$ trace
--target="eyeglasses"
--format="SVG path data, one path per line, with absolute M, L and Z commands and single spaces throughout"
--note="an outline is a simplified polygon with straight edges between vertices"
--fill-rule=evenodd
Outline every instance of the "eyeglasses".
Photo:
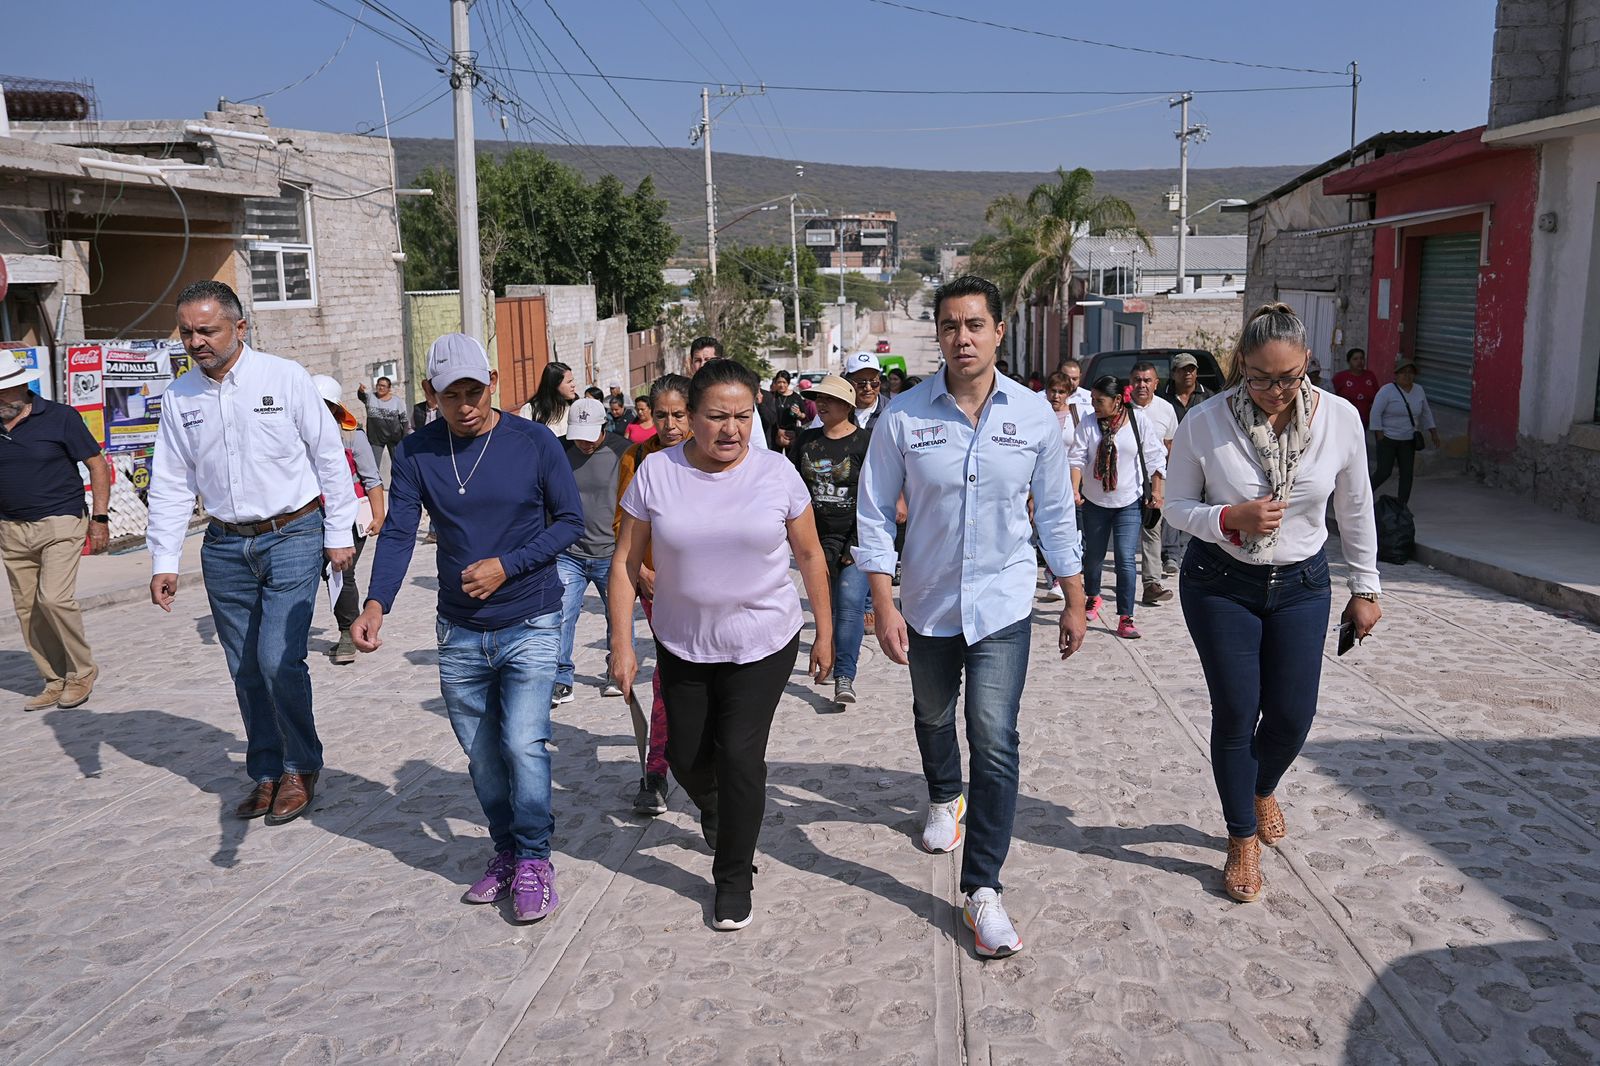
M 1246 376 L 1245 382 L 1249 390 L 1254 392 L 1283 391 L 1293 391 L 1298 390 L 1306 376 L 1303 368 L 1302 373 L 1292 376 L 1274 378 L 1255 376 Z
M 881 380 L 877 379 L 862 379 L 864 380 L 853 381 L 852 384 L 855 389 L 859 391 L 866 390 L 879 390 L 881 387 Z

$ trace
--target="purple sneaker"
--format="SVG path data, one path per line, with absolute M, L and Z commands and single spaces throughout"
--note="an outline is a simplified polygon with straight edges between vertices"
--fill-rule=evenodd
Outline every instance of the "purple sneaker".
M 555 870 L 550 861 L 543 859 L 522 859 L 516 861 L 515 872 L 511 885 L 514 915 L 516 920 L 525 922 L 542 919 L 555 909 L 559 903 L 559 898 L 555 890 Z
M 465 901 L 471 903 L 492 903 L 504 898 L 509 892 L 515 870 L 514 852 L 509 850 L 498 852 L 489 863 L 482 878 L 472 885 L 465 895 Z

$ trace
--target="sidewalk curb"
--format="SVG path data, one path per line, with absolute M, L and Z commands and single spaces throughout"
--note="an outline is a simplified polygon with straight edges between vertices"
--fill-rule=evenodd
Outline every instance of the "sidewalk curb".
M 77 598 L 79 609 L 84 611 L 136 602 L 148 602 L 150 595 L 149 582 L 136 585 L 129 585 L 83 596 Z M 180 579 L 191 579 L 197 582 L 203 581 L 200 569 L 180 571 Z
M 1495 563 L 1427 545 L 1419 538 L 1415 546 L 1414 561 L 1424 564 L 1525 601 L 1572 613 L 1600 625 L 1600 594 L 1552 580 L 1520 573 Z

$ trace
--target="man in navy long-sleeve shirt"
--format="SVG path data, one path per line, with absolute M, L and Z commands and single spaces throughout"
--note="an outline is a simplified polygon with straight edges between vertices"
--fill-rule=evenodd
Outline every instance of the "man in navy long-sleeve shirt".
M 518 921 L 538 920 L 558 906 L 550 848 L 553 827 L 549 752 L 551 699 L 560 642 L 562 589 L 555 558 L 584 532 L 578 489 L 557 437 L 546 427 L 494 409 L 490 398 L 497 378 L 480 343 L 462 334 L 445 334 L 430 346 L 425 392 L 438 403 L 441 417 L 404 439 L 394 460 L 390 514 L 379 537 L 366 607 L 350 632 L 361 651 L 376 651 L 384 615 L 392 608 L 412 555 L 421 509 L 427 508 L 438 540 L 437 641 L 442 692 L 453 729 L 469 758 L 469 770 L 496 852 L 484 875 L 465 895 L 467 902 L 490 903 L 510 895 Z

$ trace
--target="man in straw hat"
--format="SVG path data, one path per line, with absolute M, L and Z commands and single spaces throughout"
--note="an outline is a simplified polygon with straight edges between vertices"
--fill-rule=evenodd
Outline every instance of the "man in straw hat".
M 23 639 L 45 682 L 43 691 L 24 702 L 24 710 L 79 706 L 88 700 L 97 675 L 75 596 L 76 577 L 86 533 L 93 551 L 104 551 L 110 537 L 107 510 L 110 480 L 109 465 L 78 412 L 32 392 L 28 384 L 39 379 L 39 372 L 22 364 L 12 352 L 0 351 L 0 546 Z M 85 463 L 90 475 L 93 514 L 86 515 L 79 462 Z

